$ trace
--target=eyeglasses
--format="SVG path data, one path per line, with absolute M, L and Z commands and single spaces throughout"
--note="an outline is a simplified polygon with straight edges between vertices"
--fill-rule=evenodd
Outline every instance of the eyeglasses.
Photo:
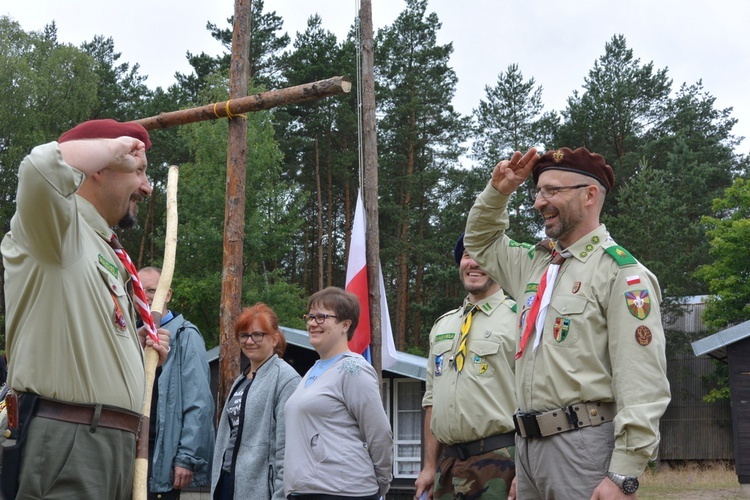
M 307 323 L 314 319 L 317 324 L 321 324 L 325 322 L 327 318 L 338 318 L 334 315 L 326 314 L 318 313 L 320 314 L 303 314 L 302 319 Z
M 536 199 L 537 196 L 541 195 L 545 199 L 551 198 L 559 192 L 562 191 L 582 188 L 591 186 L 587 184 L 578 184 L 580 185 L 566 186 L 545 186 L 537 187 L 531 191 L 532 198 Z
M 267 334 L 263 332 L 254 332 L 250 333 L 243 333 L 238 337 L 241 343 L 247 343 L 249 339 L 253 339 L 253 343 L 261 343 L 264 338 Z

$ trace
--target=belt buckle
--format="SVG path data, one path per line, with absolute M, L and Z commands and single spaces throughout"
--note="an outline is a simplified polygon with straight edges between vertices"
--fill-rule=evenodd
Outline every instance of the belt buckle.
M 538 412 L 530 413 L 520 413 L 520 412 L 513 415 L 516 431 L 525 438 L 535 438 L 542 437 L 542 433 L 537 421 Z M 523 432 L 520 431 L 522 427 Z
M 567 408 L 566 414 L 568 421 L 573 430 L 577 430 L 580 428 L 579 424 L 579 420 L 575 406 L 577 405 L 572 405 Z

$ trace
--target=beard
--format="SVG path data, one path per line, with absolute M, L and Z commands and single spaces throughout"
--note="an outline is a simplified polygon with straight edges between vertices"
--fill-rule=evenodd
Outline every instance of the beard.
M 137 223 L 136 217 L 129 212 L 118 222 L 118 227 L 122 229 L 129 229 L 135 227 Z
M 129 208 L 124 216 L 120 220 L 117 225 L 120 229 L 129 229 L 135 227 L 137 224 L 137 205 L 134 205 L 134 209 L 132 210 Z M 137 203 L 143 200 L 135 197 L 131 197 L 131 201 Z
M 568 235 L 573 234 L 584 219 L 583 211 L 569 204 L 567 205 L 568 210 L 564 212 L 558 210 L 558 221 L 556 225 L 545 227 L 545 234 L 550 238 L 554 240 L 559 240 Z
M 460 276 L 460 280 L 466 292 L 473 295 L 483 295 L 488 291 L 494 286 L 495 282 L 490 276 L 486 276 L 486 281 L 481 285 L 470 285 L 466 283 L 465 278 L 463 273 L 459 271 Z

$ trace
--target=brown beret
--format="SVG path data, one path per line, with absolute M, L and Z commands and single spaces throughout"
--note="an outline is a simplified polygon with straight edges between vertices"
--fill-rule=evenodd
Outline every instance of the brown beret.
M 551 169 L 574 172 L 594 178 L 602 184 L 609 193 L 615 182 L 614 174 L 611 166 L 607 165 L 603 157 L 599 154 L 589 152 L 586 148 L 580 147 L 573 151 L 569 148 L 565 147 L 559 149 L 546 152 L 535 165 L 532 170 L 532 177 L 535 184 L 537 184 L 539 176 L 543 171 Z
M 118 122 L 112 119 L 100 119 L 87 121 L 82 123 L 62 134 L 58 140 L 59 143 L 73 140 L 88 139 L 101 139 L 103 138 L 112 139 L 123 136 L 133 137 L 144 142 L 146 150 L 150 149 L 151 143 L 148 131 L 142 125 L 132 122 Z

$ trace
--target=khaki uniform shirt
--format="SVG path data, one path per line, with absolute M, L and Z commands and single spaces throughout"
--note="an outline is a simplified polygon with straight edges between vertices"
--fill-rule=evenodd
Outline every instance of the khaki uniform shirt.
M 36 147 L 20 165 L 16 212 L 11 221 L 11 230 L 4 238 L 1 246 L 5 271 L 6 325 L 6 346 L 9 358 L 9 386 L 17 392 L 34 392 L 46 397 L 72 402 L 105 404 L 140 412 L 145 395 L 145 380 L 143 350 L 136 332 L 135 310 L 126 287 L 130 277 L 107 242 L 112 233 L 106 222 L 89 202 L 75 194 L 84 180 L 84 174 L 64 163 L 57 142 Z
M 561 265 L 552 293 L 539 346 L 534 351 L 533 346 L 537 332 L 533 334 L 516 366 L 518 405 L 523 412 L 552 410 L 580 402 L 595 401 L 616 402 L 618 410 L 614 423 L 615 445 L 609 471 L 638 477 L 659 449 L 659 421 L 671 398 L 666 374 L 665 341 L 660 312 L 660 288 L 654 275 L 611 239 L 603 224 L 599 227 L 566 249 L 572 255 Z M 503 233 L 508 226 L 507 198 L 489 185 L 478 198 L 469 215 L 464 242 L 467 250 L 484 270 L 504 285 L 519 302 L 519 327 L 522 331 L 539 283 L 551 260 L 551 252 L 514 242 Z
M 428 359 L 425 394 L 423 400 L 423 407 L 432 406 L 431 431 L 440 443 L 451 445 L 468 442 L 514 430 L 512 415 L 516 408 L 514 384 L 514 359 L 517 335 L 515 324 L 514 302 L 502 290 L 477 303 L 479 309 L 474 312 L 467 345 L 467 355 L 463 370 L 459 374 L 453 360 L 459 345 L 464 307 L 446 313 L 435 322 L 430 334 L 430 353 Z

